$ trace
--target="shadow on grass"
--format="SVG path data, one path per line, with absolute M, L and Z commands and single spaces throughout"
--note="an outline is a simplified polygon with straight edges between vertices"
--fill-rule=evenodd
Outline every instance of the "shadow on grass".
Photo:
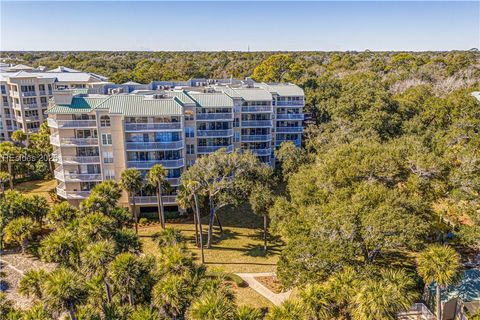
M 268 243 L 267 246 L 267 251 L 265 251 L 263 245 L 253 245 L 251 244 L 247 245 L 243 251 L 245 251 L 244 255 L 250 256 L 253 257 L 266 257 L 275 256 L 281 253 L 281 246 L 277 244 L 273 243 Z

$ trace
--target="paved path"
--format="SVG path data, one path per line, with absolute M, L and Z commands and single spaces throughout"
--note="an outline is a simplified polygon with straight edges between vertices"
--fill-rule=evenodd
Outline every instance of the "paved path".
M 291 293 L 291 290 L 277 294 L 273 292 L 269 289 L 256 280 L 255 277 L 268 276 L 274 276 L 274 273 L 237 273 L 238 277 L 239 276 L 253 289 L 276 305 L 279 305 L 289 297 Z

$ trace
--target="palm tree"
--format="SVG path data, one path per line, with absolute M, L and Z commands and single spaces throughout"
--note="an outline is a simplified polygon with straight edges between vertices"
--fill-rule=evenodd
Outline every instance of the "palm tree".
M 132 320 L 162 320 L 165 319 L 158 316 L 158 312 L 155 311 L 155 309 L 149 306 L 141 306 L 143 307 L 139 307 L 130 314 L 129 319 Z
M 22 313 L 22 320 L 41 320 L 52 319 L 54 318 L 52 312 L 46 308 L 44 304 L 40 301 L 38 301 L 29 308 L 28 310 L 24 310 Z
M 446 245 L 432 245 L 421 252 L 417 258 L 417 271 L 427 285 L 435 281 L 436 285 L 436 314 L 438 319 L 442 319 L 441 290 L 442 287 L 446 287 L 454 283 L 458 280 L 461 270 L 461 266 L 459 254 L 451 247 Z
M 152 294 L 152 304 L 159 309 L 159 314 L 171 318 L 175 319 L 179 316 L 182 315 L 189 300 L 190 293 L 190 289 L 184 275 L 167 274 L 153 287 Z
M 142 186 L 142 179 L 140 171 L 136 169 L 132 168 L 133 169 L 127 169 L 122 172 L 121 177 L 121 183 L 123 187 L 127 192 L 132 204 L 132 209 L 135 222 L 135 230 L 138 234 L 138 218 L 136 208 L 135 199 L 135 195 L 141 190 Z
M 180 193 L 179 191 L 180 200 L 179 204 L 185 206 L 188 202 L 193 200 L 193 207 L 194 217 L 196 217 L 195 221 L 198 225 L 199 233 L 199 242 L 201 253 L 201 263 L 204 264 L 205 262 L 204 254 L 203 237 L 203 232 L 200 214 L 199 201 L 198 197 L 199 187 L 200 187 L 199 183 L 193 180 L 186 179 L 182 177 L 180 186 L 179 187 Z
M 5 182 L 9 181 L 10 179 L 10 174 L 8 172 L 0 171 L 0 185 L 2 198 L 4 197 L 5 187 Z
M 264 251 L 267 251 L 267 237 L 268 217 L 268 213 L 269 209 L 273 206 L 275 201 L 273 192 L 266 186 L 262 184 L 257 184 L 253 189 L 249 198 L 250 205 L 254 213 L 257 215 L 263 216 L 263 224 L 264 232 L 263 236 L 264 240 Z
M 163 194 L 163 190 L 168 183 L 167 178 L 166 180 L 167 175 L 167 171 L 161 164 L 156 164 L 149 170 L 147 178 L 150 184 L 154 185 L 156 187 L 158 204 L 159 220 L 163 229 L 165 229 L 165 220 L 163 204 L 162 196 Z
M 230 320 L 234 318 L 235 314 L 235 306 L 232 300 L 228 297 L 221 293 L 212 292 L 208 292 L 197 299 L 193 301 L 188 313 L 189 313 L 189 319 L 196 320 Z
M 326 285 L 316 284 L 308 284 L 306 288 L 299 293 L 302 305 L 307 315 L 309 320 L 331 319 L 336 318 L 333 309 L 332 311 L 333 303 L 331 297 L 331 293 L 327 289 Z
M 38 299 L 42 299 L 42 284 L 48 274 L 42 269 L 37 270 L 30 270 L 26 272 L 21 280 L 20 280 L 18 288 L 18 292 L 23 295 L 27 296 L 31 296 Z
M 78 209 L 72 206 L 66 201 L 65 201 L 52 207 L 49 211 L 47 215 L 47 220 L 56 226 L 62 226 L 64 227 L 71 223 L 78 215 Z
M 0 162 L 6 162 L 7 164 L 7 170 L 9 175 L 9 179 L 10 189 L 13 189 L 13 179 L 14 181 L 13 164 L 18 160 L 16 159 L 21 152 L 21 150 L 10 142 L 2 142 L 4 143 L 0 143 L 0 158 L 3 160 Z
M 4 232 L 5 242 L 10 243 L 18 243 L 21 247 L 21 251 L 23 255 L 27 247 L 29 241 L 32 237 L 34 229 L 34 222 L 31 218 L 27 217 L 19 217 L 9 222 L 9 224 L 5 227 Z
M 137 280 L 140 276 L 141 271 L 139 266 L 137 257 L 130 253 L 122 253 L 117 256 L 110 264 L 108 268 L 108 276 L 111 280 L 115 288 L 120 294 L 123 300 L 126 298 L 131 306 L 135 305 L 134 304 L 134 291 L 137 285 Z
M 168 246 L 184 246 L 185 242 L 185 239 L 183 235 L 180 230 L 172 228 L 167 228 L 157 233 L 153 236 L 159 247 L 162 248 Z
M 49 308 L 68 312 L 71 320 L 76 320 L 76 310 L 78 305 L 83 303 L 87 299 L 88 293 L 84 281 L 80 278 L 78 274 L 70 270 L 63 268 L 58 268 L 49 274 L 46 278 L 44 284 L 44 292 L 43 301 Z
M 261 320 L 263 319 L 263 315 L 261 311 L 261 310 L 244 305 L 237 308 L 235 318 L 233 319 L 238 320 Z
M 305 313 L 304 309 L 302 305 L 299 301 L 295 300 L 285 300 L 280 306 L 276 306 L 271 309 L 267 315 L 265 319 L 268 320 L 296 320 L 305 318 Z
M 107 275 L 107 268 L 109 263 L 114 259 L 115 255 L 115 244 L 110 241 L 102 241 L 89 244 L 81 254 L 81 264 L 85 274 L 91 277 L 99 276 L 102 280 L 105 287 L 105 291 L 108 303 L 112 303 L 110 286 Z

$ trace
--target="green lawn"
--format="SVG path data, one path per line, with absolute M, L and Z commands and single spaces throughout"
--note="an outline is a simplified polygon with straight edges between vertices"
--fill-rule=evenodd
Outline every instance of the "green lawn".
M 58 185 L 55 179 L 50 180 L 41 180 L 29 181 L 21 183 L 14 185 L 14 189 L 23 193 L 30 195 L 36 194 L 45 197 L 50 203 L 51 201 L 49 194 L 49 191 L 53 190 Z
M 281 247 L 281 243 L 277 241 L 271 241 L 269 244 L 269 250 L 267 254 L 264 253 L 263 248 L 262 231 L 261 227 L 262 221 L 261 217 L 256 216 L 251 213 L 247 205 L 240 208 L 231 208 L 226 210 L 222 210 L 219 214 L 223 227 L 223 236 L 220 232 L 218 227 L 215 227 L 214 234 L 213 245 L 211 249 L 205 249 L 205 258 L 207 267 L 218 269 L 227 272 L 270 272 L 275 271 L 276 265 Z M 194 254 L 195 259 L 199 262 L 199 249 L 195 246 L 194 239 L 194 226 L 193 221 L 187 221 L 183 223 L 168 223 L 168 226 L 176 228 L 182 231 L 187 240 L 188 247 Z M 160 230 L 160 225 L 153 225 L 140 228 L 139 233 L 143 243 L 145 253 L 149 253 L 154 255 L 158 254 L 158 249 L 152 240 L 152 235 Z M 206 221 L 204 218 L 204 237 L 206 238 Z

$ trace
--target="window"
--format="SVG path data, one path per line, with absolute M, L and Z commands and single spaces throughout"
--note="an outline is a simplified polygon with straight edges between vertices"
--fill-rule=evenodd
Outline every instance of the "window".
M 111 134 L 102 134 L 102 144 L 105 145 L 112 145 L 112 138 Z
M 6 94 L 6 86 L 4 85 L 0 85 L 1 94 Z
M 188 144 L 187 147 L 187 154 L 194 154 L 195 152 L 195 146 L 192 144 Z
M 187 138 L 190 137 L 194 137 L 194 128 L 190 127 L 186 127 L 185 130 L 185 134 Z
M 235 134 L 234 138 L 235 142 L 239 142 L 240 140 L 240 132 L 235 132 Z
M 113 153 L 111 152 L 103 152 L 103 162 L 107 164 L 108 163 L 113 163 Z
M 192 110 L 188 110 L 186 111 L 185 112 L 185 120 L 188 121 L 194 120 L 194 115 Z
M 100 126 L 103 127 L 110 127 L 110 120 L 109 116 L 105 115 L 104 115 L 100 117 Z
M 113 169 L 106 169 L 105 172 L 105 179 L 108 180 L 114 180 L 115 178 L 115 173 Z

